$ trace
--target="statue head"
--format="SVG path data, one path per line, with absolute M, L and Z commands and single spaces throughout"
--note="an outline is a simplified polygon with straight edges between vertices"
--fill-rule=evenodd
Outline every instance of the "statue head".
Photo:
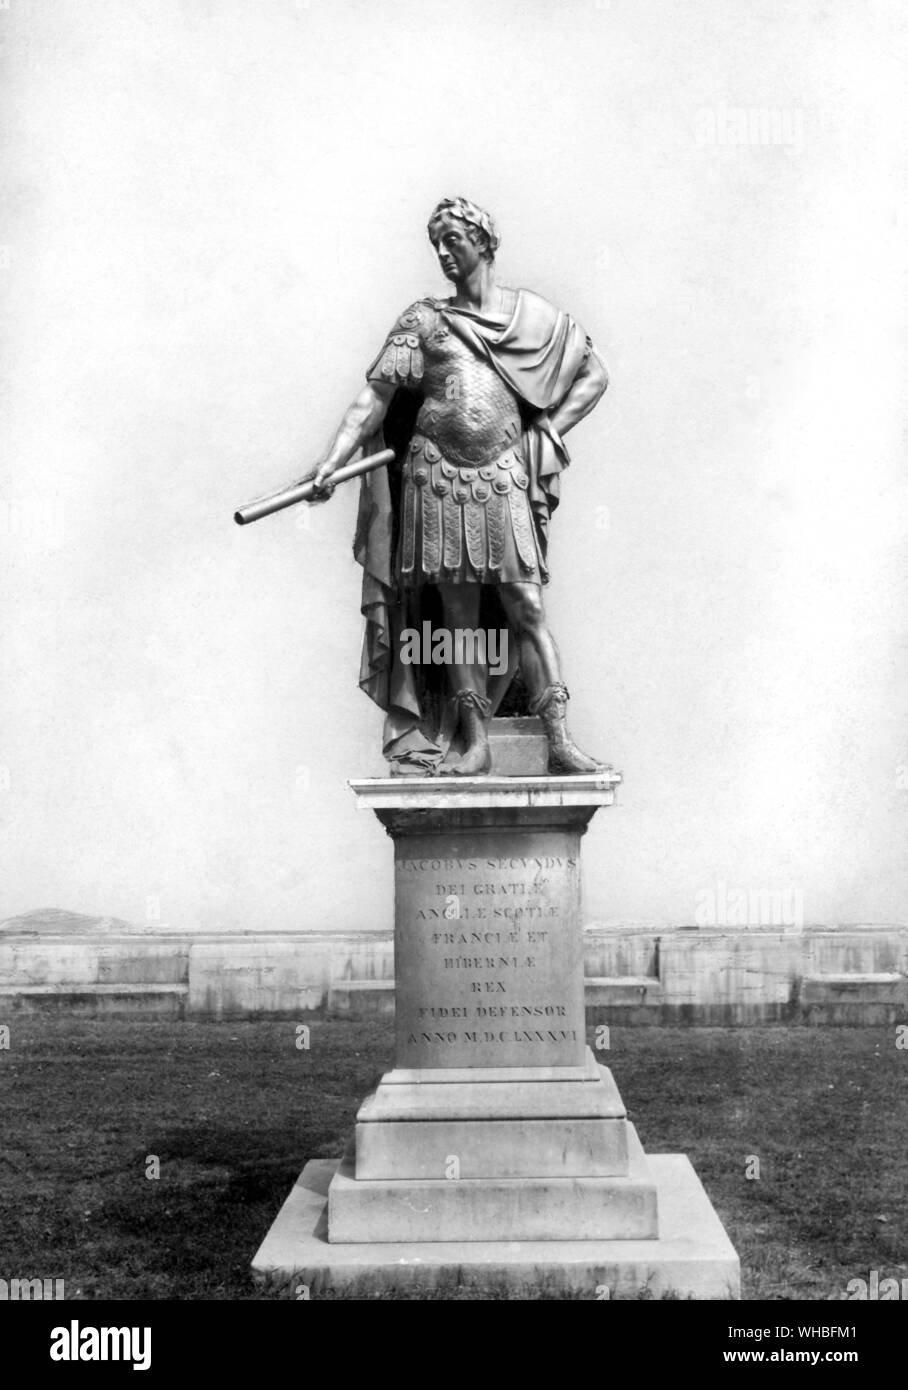
M 467 235 L 485 260 L 492 262 L 501 241 L 490 214 L 462 196 L 451 199 L 443 199 L 433 210 L 428 223 L 428 235 L 437 251 L 444 225 L 454 222 L 463 224 Z

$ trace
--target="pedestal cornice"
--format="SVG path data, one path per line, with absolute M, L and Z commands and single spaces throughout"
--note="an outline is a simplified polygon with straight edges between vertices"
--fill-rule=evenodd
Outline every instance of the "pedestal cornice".
M 611 770 L 590 776 L 475 777 L 393 777 L 349 780 L 360 810 L 372 810 L 390 834 L 455 828 L 459 825 L 476 829 L 499 829 L 510 825 L 584 828 L 598 808 L 614 805 L 616 789 L 622 780 L 621 774 Z

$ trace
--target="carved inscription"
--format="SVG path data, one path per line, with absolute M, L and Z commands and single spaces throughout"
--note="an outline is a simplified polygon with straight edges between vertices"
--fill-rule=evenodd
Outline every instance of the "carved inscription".
M 413 836 L 399 842 L 396 868 L 398 1065 L 433 1067 L 555 1066 L 580 1064 L 583 1054 L 583 989 L 579 934 L 579 871 L 577 838 L 570 832 L 498 833 L 494 853 L 489 852 L 490 835 L 464 835 L 444 853 L 439 853 L 439 836 Z

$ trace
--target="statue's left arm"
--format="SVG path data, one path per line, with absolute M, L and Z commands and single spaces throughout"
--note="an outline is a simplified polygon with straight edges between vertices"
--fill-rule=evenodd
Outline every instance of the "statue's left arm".
M 564 435 L 576 424 L 591 412 L 606 390 L 609 381 L 607 369 L 595 349 L 591 347 L 590 351 L 574 379 L 567 393 L 550 413 L 549 419 L 557 434 Z

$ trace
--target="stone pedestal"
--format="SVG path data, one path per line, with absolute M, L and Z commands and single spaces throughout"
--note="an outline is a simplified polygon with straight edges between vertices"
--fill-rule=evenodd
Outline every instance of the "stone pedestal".
M 664 1202 L 687 1255 L 663 1291 L 685 1297 L 737 1297 L 738 1261 L 710 1207 L 690 1168 L 666 1159 L 659 1168 L 647 1160 L 613 1079 L 585 1044 L 580 877 L 580 839 L 596 809 L 612 804 L 620 775 L 608 771 L 600 776 L 379 779 L 351 783 L 360 807 L 373 810 L 395 843 L 396 1063 L 358 1110 L 354 1142 L 319 1198 L 315 1164 L 308 1165 L 253 1263 L 257 1279 L 276 1288 L 345 1285 L 355 1276 L 393 1282 L 403 1260 L 460 1268 L 500 1267 L 506 1285 L 527 1291 L 544 1286 L 552 1260 L 562 1264 L 565 1243 L 579 1243 L 574 1277 L 591 1290 L 605 1259 L 628 1297 L 665 1257 Z M 705 1266 L 692 1259 L 686 1209 L 712 1240 Z

